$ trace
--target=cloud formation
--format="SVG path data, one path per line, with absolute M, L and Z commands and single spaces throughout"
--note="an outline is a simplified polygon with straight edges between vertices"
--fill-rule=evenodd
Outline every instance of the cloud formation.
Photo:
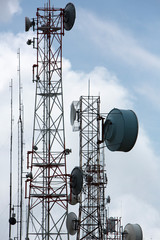
M 125 62 L 125 64 L 133 66 L 143 67 L 151 69 L 152 68 L 158 70 L 160 67 L 160 58 L 152 53 L 146 49 L 138 42 L 133 34 L 129 30 L 122 27 L 117 23 L 112 21 L 99 19 L 95 14 L 86 12 L 85 10 L 81 10 L 79 14 L 80 16 L 80 23 L 78 26 L 79 30 L 85 35 L 87 32 L 87 37 L 93 42 L 97 45 L 98 49 L 101 50 L 101 54 L 105 54 L 107 57 L 109 53 L 110 54 L 116 57 L 120 60 Z
M 1 7 L 0 14 L 0 22 L 5 22 L 9 21 L 12 16 L 17 13 L 21 11 L 20 4 L 20 0 L 0 0 Z

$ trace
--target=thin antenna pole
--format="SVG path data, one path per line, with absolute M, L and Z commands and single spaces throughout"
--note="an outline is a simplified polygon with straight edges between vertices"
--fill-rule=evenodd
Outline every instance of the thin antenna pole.
M 20 214 L 19 217 L 20 218 L 19 221 L 20 226 L 19 229 L 19 239 L 21 240 L 22 238 L 22 227 L 23 217 L 22 213 L 23 213 L 22 209 L 23 205 L 23 186 L 22 182 L 23 164 L 23 128 L 22 113 L 23 109 L 22 108 L 22 99 L 21 88 L 22 90 L 21 84 L 21 80 L 20 63 L 20 49 L 18 49 L 18 52 L 17 52 L 19 60 L 18 71 L 19 89 L 19 111 L 18 128 L 18 147 L 19 165 L 19 181 L 20 179 L 19 183 L 20 187 L 19 192 L 20 190 L 20 196 L 18 205 Z
M 90 97 L 90 78 L 88 81 L 88 97 Z
M 11 92 L 11 113 L 10 111 L 11 117 L 11 129 L 10 144 L 10 202 L 9 215 L 9 219 L 11 218 L 12 204 L 12 147 L 13 137 L 12 133 L 13 129 L 13 81 L 11 78 L 11 86 L 10 84 Z M 11 225 L 9 222 L 9 239 L 11 239 Z
M 50 0 L 48 0 L 48 5 L 50 10 Z

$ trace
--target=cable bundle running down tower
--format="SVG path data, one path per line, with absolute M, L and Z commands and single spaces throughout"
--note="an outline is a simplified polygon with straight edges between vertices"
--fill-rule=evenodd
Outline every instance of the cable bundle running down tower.
M 33 42 L 33 46 L 37 51 L 37 63 L 33 67 L 33 80 L 36 84 L 36 86 L 34 120 L 33 133 L 32 150 L 28 152 L 27 162 L 27 166 L 29 170 L 28 177 L 26 181 L 26 198 L 28 198 L 28 212 L 26 236 L 26 240 L 37 239 L 43 239 L 47 240 L 52 239 L 64 239 L 66 240 L 70 238 L 66 228 L 66 218 L 68 210 L 68 194 L 67 183 L 68 177 L 66 167 L 66 156 L 71 151 L 65 147 L 64 115 L 63 102 L 62 71 L 62 38 L 64 34 L 64 30 L 70 30 L 73 26 L 75 19 L 75 10 L 74 5 L 70 3 L 66 5 L 65 9 L 56 9 L 51 7 L 50 0 L 43 8 L 38 8 L 37 11 L 36 18 L 31 21 L 26 16 L 25 21 L 25 30 L 28 31 L 32 27 L 37 32 L 37 36 L 33 40 L 29 39 L 26 44 L 31 45 Z

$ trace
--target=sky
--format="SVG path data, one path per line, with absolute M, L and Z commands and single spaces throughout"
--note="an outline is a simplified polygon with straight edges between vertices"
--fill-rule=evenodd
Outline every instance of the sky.
M 69 160 L 72 166 L 78 163 L 78 133 L 72 132 L 69 116 L 71 102 L 79 99 L 80 95 L 88 95 L 88 79 L 91 83 L 91 95 L 101 95 L 101 113 L 107 113 L 115 107 L 122 109 L 132 109 L 137 115 L 139 123 L 139 132 L 137 141 L 133 149 L 127 153 L 105 151 L 105 159 L 108 178 L 107 194 L 112 198 L 109 207 L 110 216 L 122 217 L 123 227 L 128 223 L 139 223 L 143 230 L 144 240 L 160 240 L 160 207 L 159 203 L 160 193 L 160 154 L 159 141 L 160 130 L 159 126 L 160 112 L 159 98 L 160 80 L 160 18 L 159 14 L 160 4 L 158 0 L 151 1 L 103 0 L 99 1 L 73 0 L 76 10 L 76 20 L 73 29 L 65 34 L 63 38 L 63 79 L 65 110 L 66 142 L 68 147 L 73 149 Z M 21 75 L 23 88 L 24 118 L 25 123 L 24 130 L 24 162 L 26 158 L 26 152 L 31 149 L 33 115 L 34 107 L 34 94 L 35 86 L 32 82 L 32 67 L 36 59 L 36 53 L 31 46 L 26 45 L 26 41 L 33 36 L 32 31 L 25 33 L 24 28 L 24 20 L 26 15 L 30 18 L 35 17 L 37 7 L 43 7 L 45 0 L 0 0 L 1 5 L 0 12 L 0 70 L 1 74 L 0 89 L 0 100 L 1 122 L 0 129 L 1 173 L 0 177 L 1 181 L 0 189 L 1 193 L 0 202 L 0 239 L 8 239 L 9 189 L 9 155 L 10 133 L 10 82 L 13 78 L 14 108 L 14 120 L 13 129 L 14 149 L 13 180 L 16 179 L 17 171 L 16 162 L 17 140 L 18 102 L 17 91 L 18 87 L 17 74 L 17 68 L 18 64 L 17 51 L 20 47 L 21 55 Z M 50 0 L 54 7 L 64 7 L 68 2 L 64 0 Z M 16 190 L 12 198 L 16 199 Z

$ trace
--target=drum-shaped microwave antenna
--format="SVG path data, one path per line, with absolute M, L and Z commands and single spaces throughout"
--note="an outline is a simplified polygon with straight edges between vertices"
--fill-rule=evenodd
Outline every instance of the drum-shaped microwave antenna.
M 133 147 L 136 141 L 138 133 L 138 122 L 136 114 L 131 110 L 120 110 L 116 108 L 112 109 L 114 110 L 111 110 L 106 119 L 103 130 L 104 140 L 108 149 L 112 151 L 121 151 L 126 152 L 130 151 Z
M 81 167 L 76 167 L 72 170 L 71 175 L 71 182 L 70 184 L 72 191 L 73 194 L 76 195 L 80 194 L 81 190 L 82 190 L 83 182 L 83 173 L 81 169 L 79 168 Z
M 141 227 L 137 224 L 130 224 L 130 223 L 126 225 L 124 229 L 123 235 L 123 239 L 126 240 L 142 240 L 143 238 L 143 233 Z
M 74 103 L 71 104 L 70 115 L 70 120 L 72 127 L 74 123 L 74 122 L 76 119 L 76 109 L 74 105 Z
M 64 11 L 64 26 L 65 30 L 69 31 L 70 30 L 71 30 L 74 24 L 76 16 L 75 6 L 71 3 L 68 3 L 65 8 Z
M 75 235 L 77 231 L 76 228 L 77 221 L 77 217 L 75 213 L 74 212 L 70 212 L 67 216 L 66 223 L 67 230 L 70 235 Z
M 25 17 L 25 30 L 26 32 L 29 31 L 30 27 L 34 26 L 35 24 L 34 19 L 33 21 L 29 21 L 31 20 L 27 17 Z

